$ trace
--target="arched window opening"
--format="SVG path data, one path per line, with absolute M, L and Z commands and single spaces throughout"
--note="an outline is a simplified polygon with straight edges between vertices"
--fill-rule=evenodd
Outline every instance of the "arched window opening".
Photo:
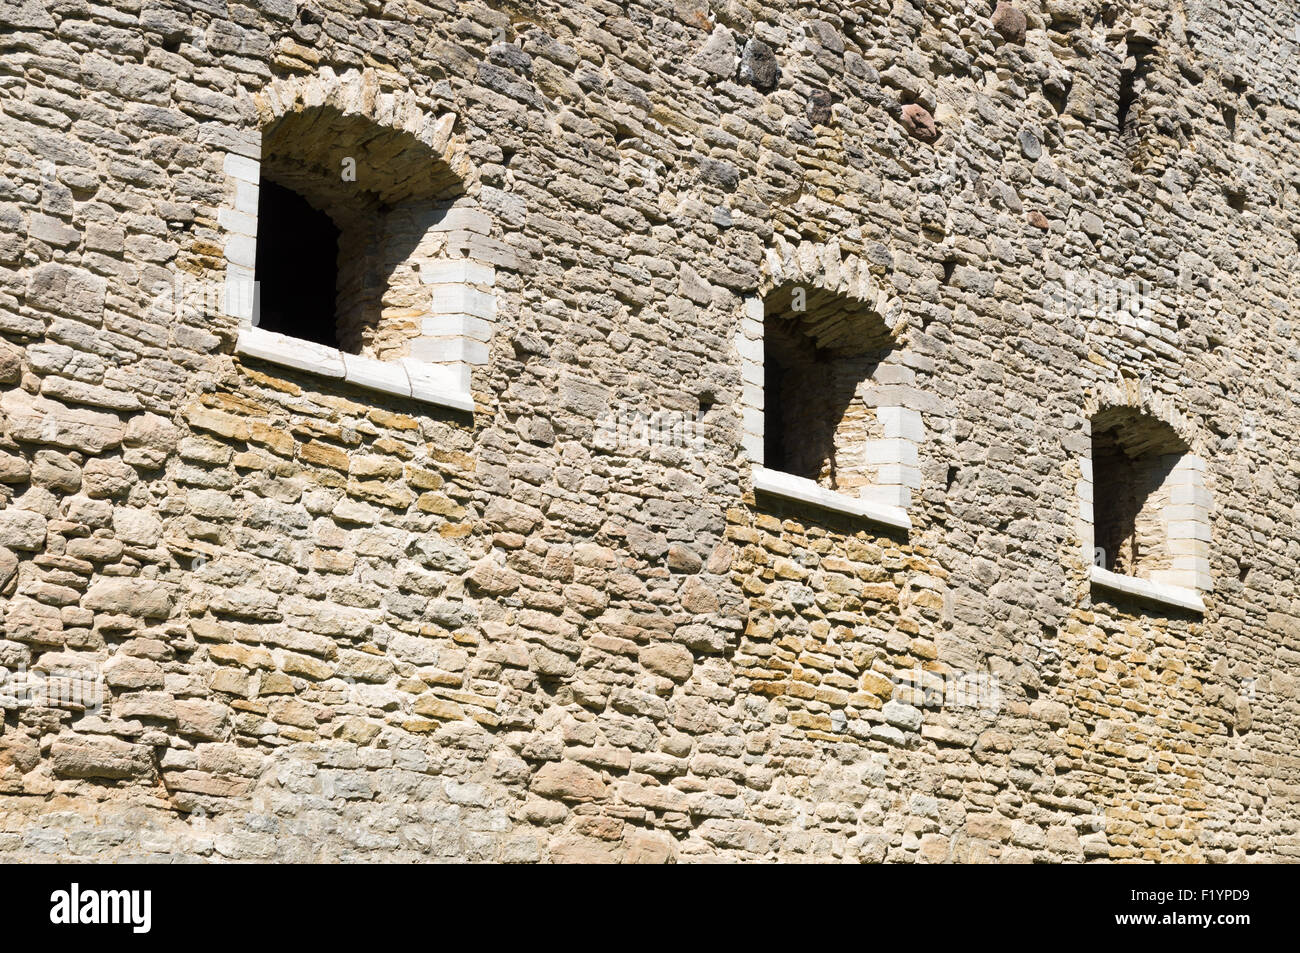
M 858 396 L 888 351 L 888 329 L 869 313 L 854 313 L 840 302 L 808 299 L 788 288 L 766 299 L 763 332 L 767 415 L 764 433 L 764 466 L 813 481 L 830 490 L 853 493 L 870 482 L 865 452 L 868 441 L 882 436 L 873 411 Z M 838 311 L 837 320 L 828 323 L 828 310 Z M 857 323 L 856 333 L 840 333 Z M 836 330 L 836 337 L 828 337 L 827 330 Z
M 1129 575 L 1150 577 L 1152 573 L 1173 568 L 1165 517 L 1173 486 L 1171 479 L 1187 449 L 1168 425 L 1132 413 L 1122 414 L 1109 413 L 1095 417 L 1092 439 L 1096 564 L 1108 570 Z
M 475 169 L 452 114 L 430 115 L 420 95 L 385 85 L 386 78 L 373 70 L 324 71 L 319 75 L 276 80 L 252 97 L 261 119 L 259 155 L 231 151 L 224 158 L 228 194 L 217 218 L 226 231 L 226 313 L 240 320 L 236 353 L 362 387 L 473 412 L 472 369 L 487 363 L 497 307 L 497 268 L 515 269 L 518 259 L 478 201 Z
M 1169 424 L 1132 407 L 1107 407 L 1092 416 L 1091 453 L 1081 487 L 1085 545 L 1092 562 L 1092 581 L 1104 587 L 1200 611 L 1203 607 L 1198 593 L 1212 588 L 1209 575 L 1210 499 L 1205 480 L 1206 465 Z
M 902 528 L 911 526 L 906 514 L 912 490 L 920 486 L 917 446 L 922 431 L 919 411 L 906 406 L 909 398 L 897 384 L 911 380 L 912 370 L 901 366 L 893 333 L 881 315 L 860 298 L 793 280 L 749 301 L 738 342 L 743 361 L 745 434 L 744 445 L 755 465 L 755 490 L 861 515 Z

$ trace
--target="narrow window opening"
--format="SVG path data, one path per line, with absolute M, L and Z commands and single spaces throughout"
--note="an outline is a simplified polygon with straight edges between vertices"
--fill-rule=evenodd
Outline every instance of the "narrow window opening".
M 1130 42 L 1129 54 L 1120 71 L 1116 111 L 1117 127 L 1122 136 L 1136 135 L 1140 110 L 1134 110 L 1147 89 L 1147 79 L 1150 73 L 1153 59 L 1151 46 Z
M 1094 486 L 1094 541 L 1098 565 L 1112 572 L 1144 578 L 1173 569 L 1175 553 L 1171 550 L 1167 515 L 1172 502 L 1173 485 L 1170 479 L 1185 449 L 1170 427 L 1148 418 L 1126 416 L 1093 422 L 1092 463 Z
M 337 330 L 337 292 L 340 231 L 329 216 L 315 208 L 298 193 L 263 178 L 258 195 L 258 235 L 255 266 L 258 326 L 266 330 L 336 348 L 340 347 Z
M 1135 82 L 1136 69 L 1125 68 L 1120 73 L 1120 86 L 1117 111 L 1117 125 L 1121 133 L 1126 133 L 1128 129 L 1128 120 L 1131 108 L 1136 99 Z
M 788 285 L 774 291 L 766 300 L 763 331 L 765 388 L 764 467 L 816 482 L 827 489 L 854 494 L 871 483 L 872 471 L 863 452 L 869 441 L 884 435 L 875 413 L 860 397 L 860 387 L 869 380 L 892 342 L 883 320 L 860 303 L 821 289 Z

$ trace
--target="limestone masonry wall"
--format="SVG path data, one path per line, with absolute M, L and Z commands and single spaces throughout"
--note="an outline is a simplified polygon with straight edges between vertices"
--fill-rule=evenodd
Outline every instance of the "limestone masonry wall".
M 1282 861 L 1300 858 L 1300 424 L 1295 265 L 1300 249 L 1300 15 L 1289 0 L 508 1 L 438 0 L 4 0 L 0 29 L 0 860 L 947 861 Z M 264 175 L 346 218 L 339 349 L 260 328 L 252 288 Z M 887 358 L 834 363 L 834 451 L 839 483 L 764 470 L 766 299 L 828 350 L 859 344 Z M 1122 452 L 1168 454 L 1167 479 L 1132 533 L 1159 569 L 1095 550 L 1094 522 L 1119 539 L 1091 464 L 1093 421 L 1120 426 Z M 781 386 L 828 387 L 814 370 Z

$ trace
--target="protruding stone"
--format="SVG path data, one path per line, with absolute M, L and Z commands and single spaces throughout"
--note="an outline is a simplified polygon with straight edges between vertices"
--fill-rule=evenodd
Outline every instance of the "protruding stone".
M 994 28 L 1008 43 L 1024 44 L 1028 22 L 1025 14 L 1011 4 L 1001 0 L 996 7 L 992 16 L 992 24 Z
M 1082 0 L 1046 0 L 1046 10 L 1054 27 L 1061 29 L 1067 28 L 1081 23 L 1084 15 L 1084 5 Z
M 914 103 L 903 106 L 901 113 L 901 122 L 910 135 L 922 142 L 933 143 L 939 136 L 939 132 L 930 112 L 920 105 Z
M 39 551 L 44 548 L 47 535 L 47 519 L 39 513 L 11 508 L 0 510 L 0 544 L 15 549 L 26 551 Z
M 31 481 L 34 485 L 65 493 L 74 493 L 80 489 L 82 480 L 80 470 L 68 456 L 51 450 L 38 450 L 35 456 L 31 472 Z
M 780 71 L 775 52 L 764 42 L 752 37 L 746 43 L 742 52 L 740 68 L 740 79 L 761 91 L 768 91 L 775 88 L 779 79 Z
M 151 618 L 162 618 L 168 616 L 172 606 L 172 596 L 165 585 L 147 580 L 128 578 L 110 578 L 98 581 L 91 586 L 83 600 L 83 606 L 91 610 Z
M 605 785 L 599 773 L 574 761 L 547 762 L 540 768 L 533 780 L 532 789 L 536 794 L 562 800 L 579 802 L 592 801 L 602 797 L 605 792 Z
M 146 469 L 160 468 L 177 444 L 179 437 L 176 427 L 164 418 L 154 414 L 143 414 L 129 420 L 125 429 L 123 458 L 129 464 Z
M 21 390 L 9 390 L 0 399 L 0 412 L 9 418 L 10 435 L 20 441 L 72 448 L 88 453 L 97 454 L 122 442 L 123 427 L 120 419 L 114 415 L 72 407 L 41 397 L 34 397 Z
M 489 556 L 477 564 L 466 578 L 466 582 L 471 591 L 491 596 L 506 595 L 520 588 L 521 580 L 519 574 L 499 563 Z
M 2 590 L 16 572 L 18 564 L 18 558 L 13 552 L 6 548 L 0 546 L 0 590 Z
M 1042 146 L 1038 134 L 1033 128 L 1026 126 L 1021 129 L 1018 134 L 1018 143 L 1022 153 L 1026 158 L 1035 161 L 1042 156 Z
M 50 752 L 55 775 L 73 778 L 94 778 L 116 780 L 151 776 L 153 763 L 149 748 L 106 736 L 66 736 L 54 741 Z
M 0 342 L 0 384 L 12 384 L 18 382 L 21 377 L 23 352 L 3 342 Z
M 735 76 L 737 55 L 735 40 L 731 30 L 722 24 L 718 24 L 703 46 L 693 59 L 694 64 L 708 73 L 721 78 L 729 78 Z
M 679 628 L 676 633 L 676 638 L 691 650 L 703 653 L 715 654 L 723 652 L 728 644 L 723 632 L 712 626 L 704 624 L 691 624 Z
M 692 653 L 682 645 L 670 643 L 662 643 L 641 648 L 638 659 L 647 670 L 679 682 L 684 682 L 691 675 L 694 665 L 694 659 Z
M 699 572 L 702 566 L 702 559 L 688 547 L 681 544 L 674 543 L 669 546 L 667 557 L 668 566 L 671 571 L 692 574 Z
M 883 706 L 882 713 L 888 723 L 906 731 L 919 731 L 922 723 L 922 714 L 920 710 L 911 705 L 891 700 Z
M 833 100 L 830 94 L 824 90 L 813 90 L 809 95 L 805 104 L 805 109 L 808 120 L 815 125 L 829 125 L 833 117 Z

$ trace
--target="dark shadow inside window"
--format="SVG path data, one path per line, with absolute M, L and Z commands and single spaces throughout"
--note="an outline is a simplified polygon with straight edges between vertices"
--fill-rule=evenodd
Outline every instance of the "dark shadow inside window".
M 837 361 L 818 349 L 794 322 L 769 318 L 765 323 L 765 392 L 764 465 L 772 469 L 820 482 L 834 489 L 837 483 L 836 433 L 854 396 L 856 381 L 842 373 Z
M 1093 435 L 1094 517 L 1095 546 L 1100 550 L 1098 562 L 1103 568 L 1118 572 L 1131 572 L 1139 557 L 1135 526 L 1146 495 L 1139 490 L 1141 481 L 1136 462 L 1124 454 L 1113 431 L 1105 431 Z
M 1100 550 L 1098 564 L 1109 571 L 1136 576 L 1149 574 L 1152 570 L 1168 568 L 1167 533 L 1160 511 L 1167 502 L 1163 485 L 1178 460 L 1183 449 L 1171 431 L 1163 425 L 1131 415 L 1112 414 L 1103 415 L 1102 427 L 1094 420 L 1092 443 L 1094 546 Z M 1112 418 L 1107 427 L 1105 417 Z
M 764 300 L 764 467 L 815 481 L 827 489 L 852 491 L 867 479 L 861 449 L 869 435 L 871 412 L 858 397 L 858 387 L 870 378 L 893 344 L 892 335 L 882 318 L 863 302 L 823 289 L 788 283 L 775 288 Z
M 260 185 L 258 205 L 258 230 L 255 269 L 258 327 L 331 347 L 338 347 L 336 291 L 338 282 L 339 230 L 330 217 L 312 206 L 301 195 L 264 178 Z

